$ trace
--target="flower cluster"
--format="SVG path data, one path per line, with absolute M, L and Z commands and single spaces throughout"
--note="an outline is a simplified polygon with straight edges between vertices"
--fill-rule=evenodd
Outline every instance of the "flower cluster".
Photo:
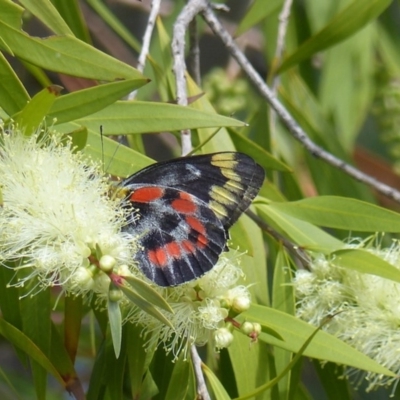
M 228 347 L 233 341 L 232 329 L 240 327 L 235 324 L 235 317 L 249 308 L 251 300 L 248 288 L 242 285 L 238 285 L 238 281 L 244 276 L 239 264 L 239 253 L 232 251 L 225 255 L 221 256 L 215 267 L 207 274 L 195 281 L 189 282 L 180 286 L 168 289 L 159 289 L 163 294 L 174 311 L 173 315 L 168 315 L 175 329 L 163 324 L 142 311 L 138 310 L 130 317 L 133 322 L 140 322 L 145 326 L 144 332 L 148 337 L 148 347 L 152 348 L 163 342 L 166 352 L 172 352 L 176 358 L 182 351 L 186 357 L 189 348 L 192 344 L 203 345 L 208 342 L 212 343 L 216 350 Z M 243 324 L 243 333 L 250 337 L 256 337 L 260 333 L 261 327 L 257 324 L 249 322 Z
M 103 307 L 107 301 L 117 302 L 125 319 L 144 325 L 144 330 L 152 334 L 149 344 L 164 342 L 166 348 L 178 355 L 181 349 L 186 350 L 191 343 L 203 344 L 212 339 L 216 349 L 227 347 L 233 340 L 231 324 L 225 322 L 250 307 L 249 289 L 236 283 L 243 272 L 231 261 L 236 261 L 239 256 L 222 257 L 216 267 L 202 279 L 174 288 L 164 289 L 148 283 L 164 297 L 174 311 L 173 315 L 164 310 L 165 317 L 173 323 L 174 330 L 136 307 L 119 289 L 118 284 L 125 285 L 129 276 L 144 278 L 133 260 L 137 245 L 133 236 L 121 229 L 127 222 L 132 223 L 132 211 L 120 206 L 121 200 L 108 195 L 110 187 L 108 182 L 98 165 L 85 158 L 58 134 L 42 132 L 28 137 L 16 130 L 8 133 L 0 131 L 0 170 L 2 203 L 0 209 L 0 266 L 13 269 L 15 273 L 10 286 L 25 287 L 25 295 L 33 295 L 46 287 L 59 286 L 64 293 L 91 299 L 95 295 L 95 304 Z M 256 325 L 247 336 L 251 337 L 261 329 Z
M 120 231 L 124 221 L 124 215 L 117 206 L 116 201 L 107 196 L 108 184 L 96 164 L 88 162 L 79 152 L 75 153 L 70 143 L 62 143 L 60 136 L 51 136 L 45 133 L 41 138 L 36 135 L 27 137 L 18 132 L 2 134 L 0 146 L 0 173 L 2 185 L 2 206 L 0 210 L 0 255 L 3 266 L 12 265 L 17 273 L 10 285 L 23 286 L 28 281 L 37 281 L 37 286 L 31 289 L 33 293 L 43 287 L 59 285 L 67 292 L 75 295 L 86 294 L 91 292 L 106 295 L 110 281 L 108 277 L 102 270 L 101 257 L 110 257 L 115 260 L 117 270 L 131 262 L 131 255 L 134 248 L 131 238 Z
M 333 261 L 321 255 L 311 262 L 310 271 L 300 270 L 295 274 L 294 283 L 298 304 L 297 315 L 304 320 L 316 326 L 320 325 L 327 315 L 336 315 L 329 323 L 324 325 L 324 329 L 357 349 L 399 375 L 400 371 L 400 359 L 396 356 L 400 348 L 400 304 L 400 284 L 378 276 L 363 273 L 335 266 Z M 396 241 L 388 248 L 373 247 L 368 246 L 367 250 L 400 269 L 400 243 Z M 370 389 L 389 384 L 398 379 L 386 377 L 372 373 L 366 373 Z M 358 246 L 363 247 L 364 243 Z

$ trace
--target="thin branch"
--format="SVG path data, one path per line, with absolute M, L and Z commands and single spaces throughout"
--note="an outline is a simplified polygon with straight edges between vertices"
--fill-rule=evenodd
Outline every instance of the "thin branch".
M 174 62 L 173 69 L 176 80 L 176 96 L 177 104 L 187 106 L 188 102 L 187 97 L 186 79 L 185 46 L 185 34 L 188 28 L 190 22 L 194 19 L 196 15 L 203 11 L 208 6 L 208 2 L 204 0 L 189 0 L 177 18 L 173 29 L 172 50 Z M 183 156 L 187 154 L 192 150 L 191 135 L 190 129 L 181 131 L 182 153 Z
M 285 47 L 285 41 L 287 30 L 290 14 L 292 4 L 292 0 L 285 0 L 281 12 L 279 16 L 279 21 L 277 41 L 276 49 L 273 63 L 276 67 L 280 63 Z M 276 94 L 276 90 L 279 83 L 279 75 L 276 75 L 273 77 L 272 90 L 275 95 Z M 273 68 L 273 73 L 275 74 L 275 68 Z
M 204 18 L 212 30 L 222 41 L 228 50 L 240 65 L 261 95 L 270 105 L 276 112 L 293 137 L 301 143 L 310 154 L 345 172 L 350 176 L 359 181 L 371 186 L 377 191 L 400 203 L 400 192 L 393 188 L 364 173 L 328 152 L 314 143 L 297 123 L 283 105 L 277 99 L 271 90 L 261 78 L 237 46 L 232 38 L 224 28 L 214 14 L 211 7 L 207 7 L 202 13 Z
M 259 227 L 263 231 L 271 236 L 278 242 L 282 243 L 283 246 L 298 260 L 301 265 L 302 269 L 308 269 L 310 262 L 310 258 L 308 254 L 300 247 L 289 240 L 276 231 L 271 227 L 256 214 L 250 210 L 246 210 L 246 215 L 250 217 Z
M 189 72 L 198 86 L 202 85 L 201 84 L 200 63 L 200 56 L 199 39 L 197 23 L 196 16 L 189 24 L 189 47 L 188 68 Z
M 202 365 L 202 361 L 197 351 L 196 345 L 192 345 L 191 348 L 191 357 L 197 384 L 197 399 L 202 400 L 211 400 L 211 398 L 208 392 L 205 381 L 201 366 Z
M 276 96 L 278 87 L 280 83 L 280 75 L 276 73 L 278 65 L 281 63 L 281 59 L 285 48 L 285 41 L 290 14 L 292 2 L 292 0 L 285 0 L 280 14 L 279 15 L 279 22 L 277 40 L 276 48 L 274 57 L 272 63 L 270 72 L 272 79 L 271 90 L 272 88 L 272 93 Z M 274 144 L 277 142 L 276 137 L 277 132 L 276 128 L 277 124 L 277 115 L 273 108 L 269 106 L 268 110 L 269 116 L 269 124 L 271 140 L 271 149 L 275 154 L 275 148 Z
M 156 19 L 159 13 L 160 8 L 161 0 L 152 0 L 151 5 L 151 9 L 148 20 L 144 36 L 143 37 L 143 41 L 141 51 L 138 59 L 137 68 L 140 72 L 143 72 L 149 51 L 151 40 L 152 35 L 154 28 Z M 133 100 L 136 96 L 137 91 L 135 90 L 128 95 L 128 100 Z

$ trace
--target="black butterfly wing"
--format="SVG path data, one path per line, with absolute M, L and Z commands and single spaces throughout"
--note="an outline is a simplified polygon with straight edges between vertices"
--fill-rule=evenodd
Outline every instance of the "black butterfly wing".
M 174 286 L 198 278 L 211 269 L 217 262 L 220 254 L 224 249 L 226 241 L 226 235 L 224 227 L 214 213 L 203 201 L 188 193 L 172 188 L 154 185 L 132 184 L 129 187 L 129 194 L 124 203 L 126 207 L 133 207 L 139 211 L 140 218 L 127 224 L 123 229 L 135 237 L 138 249 L 134 257 L 143 273 L 151 280 L 160 286 Z
M 259 191 L 265 176 L 264 170 L 250 157 L 244 154 L 236 152 L 222 152 L 217 153 L 170 160 L 153 164 L 143 169 L 122 182 L 122 186 L 128 187 L 133 184 L 151 184 L 174 188 L 188 193 L 203 201 L 216 215 L 226 230 L 232 226 L 243 212 L 247 209 Z

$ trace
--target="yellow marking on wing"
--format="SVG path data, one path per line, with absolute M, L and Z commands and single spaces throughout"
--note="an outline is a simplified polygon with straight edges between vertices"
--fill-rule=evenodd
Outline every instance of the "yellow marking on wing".
M 212 156 L 212 162 L 224 161 L 233 161 L 237 158 L 236 157 L 235 153 L 217 153 Z
M 225 205 L 230 205 L 236 202 L 237 201 L 237 197 L 231 192 L 233 191 L 228 190 L 224 187 L 223 187 L 215 185 L 211 187 L 210 196 L 212 199 L 216 201 Z
M 219 203 L 214 200 L 210 200 L 212 201 L 209 201 L 209 206 L 220 218 L 224 218 L 228 217 L 228 211 L 225 207 L 225 206 Z
M 245 190 L 242 184 L 236 181 L 228 180 L 224 185 L 224 189 L 225 187 L 228 191 L 233 192 L 236 194 L 238 194 L 244 192 Z

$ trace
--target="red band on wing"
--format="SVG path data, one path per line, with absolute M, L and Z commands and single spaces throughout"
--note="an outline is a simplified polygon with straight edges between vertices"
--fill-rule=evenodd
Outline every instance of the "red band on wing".
M 159 268 L 165 267 L 167 265 L 168 261 L 167 254 L 164 248 L 158 248 L 154 250 L 149 250 L 147 253 L 149 260 L 152 264 Z
M 195 251 L 195 245 L 189 240 L 185 240 L 181 242 L 182 248 L 188 253 L 194 253 Z
M 157 187 L 144 187 L 133 191 L 131 194 L 130 199 L 133 202 L 143 203 L 147 203 L 158 199 L 162 197 L 164 193 L 164 189 Z
M 206 247 L 209 241 L 208 240 L 206 236 L 200 234 L 197 238 L 197 242 L 196 245 L 200 248 L 202 249 Z
M 179 196 L 180 198 L 172 201 L 171 205 L 173 209 L 180 213 L 186 214 L 190 214 L 196 212 L 197 208 L 197 206 L 193 201 L 192 196 L 187 193 L 183 192 L 181 192 Z
M 179 259 L 181 255 L 181 249 L 178 243 L 176 242 L 170 242 L 164 246 L 164 248 L 167 254 L 172 258 Z
M 195 231 L 203 235 L 206 235 L 206 231 L 204 226 L 202 222 L 199 219 L 192 216 L 187 216 L 185 219 L 189 226 Z

